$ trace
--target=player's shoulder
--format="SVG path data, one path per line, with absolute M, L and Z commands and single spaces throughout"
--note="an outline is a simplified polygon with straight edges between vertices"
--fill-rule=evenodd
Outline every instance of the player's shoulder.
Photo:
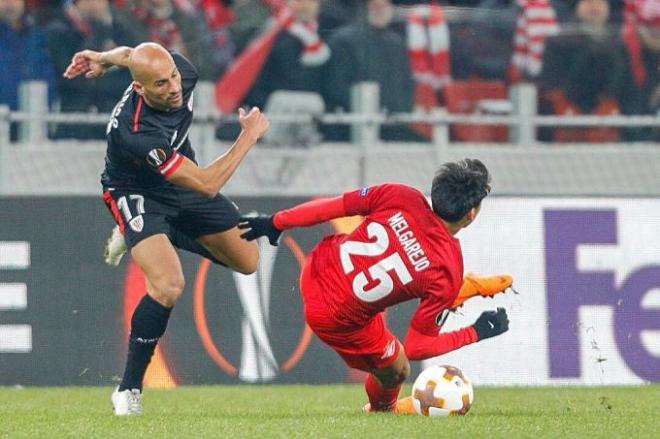
M 363 188 L 362 191 L 366 191 L 371 190 L 376 191 L 387 194 L 393 196 L 413 197 L 414 198 L 424 197 L 423 193 L 418 189 L 408 185 L 402 183 L 392 182 L 387 182 L 375 185 L 369 188 Z
M 406 208 L 406 210 L 417 211 L 429 207 L 428 203 L 423 193 L 417 188 L 401 183 L 393 183 L 384 183 L 377 186 L 377 190 L 383 193 L 387 199 L 391 200 L 398 206 Z
M 152 145 L 155 143 L 161 144 L 169 143 L 165 132 L 160 125 L 151 120 L 147 117 L 140 117 L 139 119 L 129 114 L 123 114 L 118 117 L 116 128 L 111 130 L 108 138 L 111 143 L 120 143 L 131 147 L 138 148 L 144 145 Z

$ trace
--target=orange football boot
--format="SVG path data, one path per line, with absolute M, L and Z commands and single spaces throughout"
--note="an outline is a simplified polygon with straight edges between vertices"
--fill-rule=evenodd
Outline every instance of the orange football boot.
M 466 300 L 476 296 L 491 297 L 503 292 L 512 286 L 513 278 L 509 275 L 478 276 L 473 274 L 468 274 L 464 276 L 462 286 L 452 306 L 452 309 L 462 306 Z
M 394 409 L 390 411 L 391 413 L 404 414 L 415 414 L 416 412 L 414 408 L 411 395 L 397 400 Z M 363 408 L 363 412 L 368 413 L 372 413 L 370 403 L 367 403 Z

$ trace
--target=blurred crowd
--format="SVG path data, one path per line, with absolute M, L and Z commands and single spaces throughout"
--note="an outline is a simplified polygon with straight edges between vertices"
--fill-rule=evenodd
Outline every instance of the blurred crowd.
M 131 79 L 125 69 L 113 69 L 97 80 L 65 80 L 61 75 L 74 53 L 85 48 L 101 51 L 124 45 L 133 46 L 144 41 L 155 41 L 188 57 L 198 69 L 201 79 L 216 83 L 216 100 L 221 111 L 231 111 L 241 104 L 268 107 L 275 99 L 276 91 L 284 90 L 316 95 L 324 112 L 351 111 L 351 85 L 366 80 L 380 84 L 380 100 L 383 111 L 402 112 L 445 106 L 451 111 L 472 113 L 480 100 L 506 99 L 508 85 L 529 80 L 538 86 L 540 113 L 563 115 L 655 115 L 660 111 L 660 0 L 457 0 L 453 1 L 329 0 L 0 0 L 0 103 L 18 109 L 19 83 L 26 80 L 43 80 L 48 84 L 51 109 L 62 112 L 110 112 Z M 659 140 L 655 129 L 589 128 L 540 129 L 539 138 L 560 142 L 637 140 Z M 95 126 L 62 124 L 51 135 L 56 138 L 100 139 L 104 132 Z M 422 140 L 429 137 L 429 126 L 383 127 L 382 137 L 391 140 Z M 505 140 L 506 128 L 496 127 L 489 130 L 453 130 L 452 135 L 460 140 Z M 347 140 L 348 127 L 325 126 L 321 133 L 326 140 Z

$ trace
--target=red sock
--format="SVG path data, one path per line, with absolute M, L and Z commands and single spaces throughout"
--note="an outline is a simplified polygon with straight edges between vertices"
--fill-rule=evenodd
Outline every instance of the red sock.
M 395 406 L 401 386 L 400 384 L 393 388 L 384 388 L 375 378 L 372 374 L 369 374 L 365 381 L 365 390 L 367 392 L 372 411 L 391 411 Z

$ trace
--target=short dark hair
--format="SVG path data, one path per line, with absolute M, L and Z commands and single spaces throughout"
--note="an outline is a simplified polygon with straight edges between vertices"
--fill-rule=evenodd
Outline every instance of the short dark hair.
M 490 174 L 485 165 L 479 159 L 464 159 L 457 162 L 449 162 L 442 165 L 433 179 L 431 192 L 432 206 L 435 213 L 442 219 L 449 222 L 454 222 L 459 220 L 467 214 L 471 209 L 479 206 L 483 198 L 487 196 L 490 191 Z

